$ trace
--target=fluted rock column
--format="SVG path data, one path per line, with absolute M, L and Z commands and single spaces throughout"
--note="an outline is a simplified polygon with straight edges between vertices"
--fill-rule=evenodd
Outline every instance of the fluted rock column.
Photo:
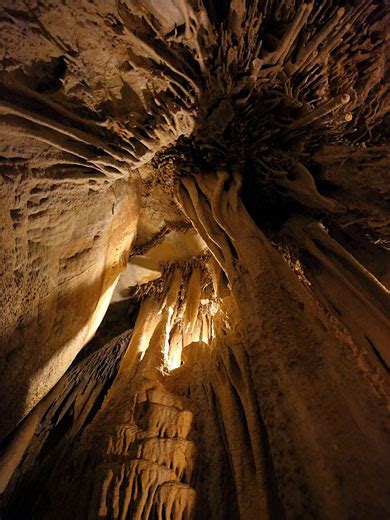
M 335 324 L 327 320 L 324 312 L 249 216 L 239 196 L 240 180 L 238 175 L 231 177 L 224 170 L 214 174 L 200 175 L 182 179 L 178 195 L 181 206 L 209 247 L 228 279 L 239 309 L 240 320 L 234 335 L 242 350 L 247 353 L 254 391 L 268 438 L 279 494 L 287 517 L 307 516 L 340 518 L 373 514 L 382 519 L 389 511 L 388 466 L 389 438 L 386 434 L 387 411 L 384 399 L 377 396 L 361 370 L 349 336 Z

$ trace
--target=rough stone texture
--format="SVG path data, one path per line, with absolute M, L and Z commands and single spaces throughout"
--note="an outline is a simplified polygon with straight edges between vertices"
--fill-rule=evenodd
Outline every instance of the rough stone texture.
M 138 214 L 137 188 L 126 181 L 117 181 L 110 186 L 100 183 L 60 178 L 56 179 L 39 178 L 25 172 L 18 175 L 3 176 L 1 187 L 1 288 L 1 391 L 3 398 L 0 405 L 1 423 L 1 437 L 8 433 L 52 387 L 58 381 L 80 350 L 94 334 L 107 308 L 117 279 L 126 262 L 128 252 L 135 234 Z
M 329 319 L 277 252 L 258 234 L 256 249 L 253 230 L 249 227 L 250 241 L 244 236 L 249 226 L 241 226 L 240 254 L 245 251 L 250 273 L 242 267 L 228 275 L 234 279 L 233 294 L 214 293 L 203 273 L 198 285 L 191 282 L 200 268 L 181 264 L 170 272 L 161 294 L 151 294 L 144 299 L 131 338 L 126 334 L 80 360 L 60 383 L 42 412 L 32 443 L 16 438 L 13 451 L 25 451 L 24 461 L 14 473 L 2 502 L 7 519 L 18 518 L 21 513 L 32 518 L 191 518 L 242 519 L 297 517 L 344 518 L 350 514 L 362 518 L 386 518 L 388 507 L 388 463 L 389 441 L 386 404 L 388 397 L 377 385 L 371 370 L 338 322 Z M 216 283 L 218 269 L 212 262 L 207 265 Z M 171 366 L 179 351 L 182 363 Z M 120 352 L 120 368 L 112 373 Z M 198 313 L 186 312 L 196 306 Z
M 386 262 L 389 240 L 386 174 L 389 167 L 388 8 L 382 0 L 261 0 L 163 0 L 77 0 L 26 2 L 4 1 L 0 7 L 0 43 L 1 305 L 2 315 L 0 436 L 3 440 L 0 469 L 1 505 L 7 518 L 151 518 L 179 520 L 190 518 L 389 518 L 389 410 L 388 281 Z M 100 323 L 121 269 L 125 271 L 112 300 L 109 316 L 121 316 L 120 326 L 107 318 L 99 335 L 66 370 Z M 136 321 L 133 333 L 126 332 L 126 321 Z

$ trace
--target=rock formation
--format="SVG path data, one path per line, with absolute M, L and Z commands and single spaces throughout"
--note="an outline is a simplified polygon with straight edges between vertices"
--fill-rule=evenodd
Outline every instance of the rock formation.
M 281 518 L 384 519 L 390 517 L 389 349 L 388 190 L 385 174 L 389 168 L 389 13 L 384 0 L 86 0 L 40 1 L 0 0 L 0 153 L 1 227 L 0 416 L 0 503 L 1 519 L 250 519 Z

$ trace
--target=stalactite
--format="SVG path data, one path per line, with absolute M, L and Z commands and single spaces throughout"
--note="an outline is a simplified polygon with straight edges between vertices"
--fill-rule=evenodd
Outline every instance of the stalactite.
M 193 334 L 195 326 L 197 321 L 199 309 L 201 293 L 201 271 L 198 269 L 194 269 L 189 280 L 188 285 L 186 297 L 186 309 L 185 313 L 186 331 L 191 335 Z
M 73 407 L 73 424 L 69 437 L 77 436 L 78 432 L 83 431 L 79 444 L 71 454 L 72 462 L 86 479 L 84 460 L 94 460 L 95 477 L 90 490 L 91 498 L 87 498 L 88 494 L 81 499 L 88 512 L 89 518 L 133 518 L 146 519 L 155 514 L 158 518 L 193 519 L 196 502 L 196 492 L 193 486 L 193 475 L 198 455 L 198 448 L 193 430 L 194 410 L 188 401 L 165 384 L 172 366 L 173 357 L 177 356 L 176 365 L 180 365 L 181 350 L 170 352 L 175 349 L 174 338 L 180 340 L 185 330 L 190 341 L 191 333 L 199 336 L 200 332 L 194 325 L 200 311 L 202 290 L 205 286 L 204 276 L 195 262 L 195 267 L 175 266 L 169 271 L 167 286 L 161 294 L 149 294 L 143 301 L 127 351 L 123 358 L 115 381 L 105 397 L 104 406 L 84 432 L 82 426 L 96 399 L 94 395 L 100 391 L 93 380 L 86 386 L 81 394 L 77 389 L 67 397 L 67 403 L 59 413 L 56 423 L 60 423 Z M 80 502 L 69 501 L 65 516 L 79 507 Z M 192 298 L 194 292 L 199 295 L 195 302 Z M 181 333 L 172 336 L 174 328 Z M 184 299 L 180 300 L 180 292 Z

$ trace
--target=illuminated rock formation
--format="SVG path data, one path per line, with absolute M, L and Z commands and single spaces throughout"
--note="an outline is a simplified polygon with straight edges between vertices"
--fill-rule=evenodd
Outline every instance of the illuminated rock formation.
M 386 518 L 390 515 L 389 350 L 388 191 L 385 174 L 390 165 L 388 134 L 388 12 L 382 0 L 341 1 L 209 0 L 79 0 L 24 2 L 3 0 L 0 10 L 2 40 L 0 88 L 1 259 L 0 432 L 0 509 L 4 519 L 146 519 Z

